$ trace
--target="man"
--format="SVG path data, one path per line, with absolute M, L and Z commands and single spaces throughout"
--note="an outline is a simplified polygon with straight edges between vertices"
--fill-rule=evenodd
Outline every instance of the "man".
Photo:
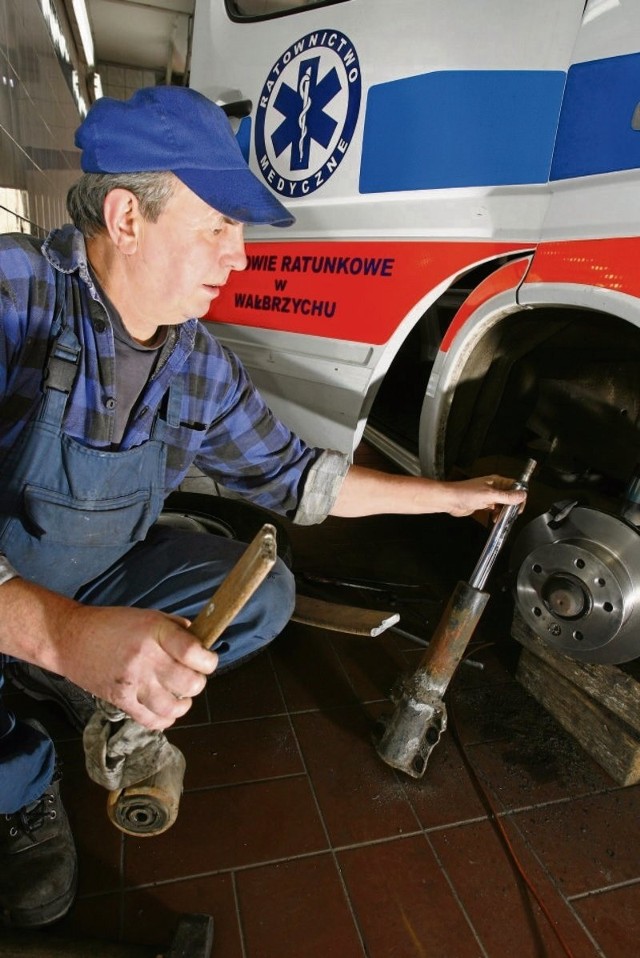
M 212 651 L 203 650 L 185 628 L 244 548 L 234 541 L 154 525 L 167 494 L 177 487 L 192 463 L 233 491 L 298 522 L 313 523 L 331 515 L 444 512 L 460 516 L 524 499 L 498 476 L 452 483 L 384 474 L 350 465 L 342 454 L 308 447 L 271 414 L 239 363 L 195 317 L 204 315 L 233 271 L 245 269 L 244 224 L 289 225 L 294 218 L 248 169 L 223 112 L 194 90 L 160 86 L 137 92 L 129 101 L 97 100 L 77 132 L 84 175 L 69 193 L 68 208 L 75 225 L 53 231 L 45 241 L 19 235 L 0 238 L 0 552 L 0 666 L 22 660 L 51 687 L 88 692 L 111 702 L 151 729 L 164 729 L 185 713 L 212 673 L 245 659 L 270 642 L 285 625 L 293 609 L 295 583 L 281 561 Z M 4 923 L 34 927 L 56 920 L 68 911 L 76 888 L 76 855 L 59 793 L 53 744 L 39 723 L 17 720 L 0 702 L 0 904 Z

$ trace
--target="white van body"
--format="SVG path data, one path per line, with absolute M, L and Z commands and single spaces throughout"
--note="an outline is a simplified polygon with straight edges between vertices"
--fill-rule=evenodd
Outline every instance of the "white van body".
M 254 228 L 247 231 L 249 268 L 233 277 L 208 318 L 217 336 L 238 353 L 275 412 L 313 444 L 353 452 L 363 433 L 408 472 L 436 475 L 476 471 L 490 460 L 540 455 L 559 486 L 585 480 L 617 494 L 625 488 L 640 453 L 637 441 L 640 299 L 640 4 L 633 0 L 343 0 L 313 4 L 196 0 L 190 84 L 225 106 L 232 116 L 248 100 L 247 115 L 233 121 L 252 168 L 297 217 L 290 229 Z

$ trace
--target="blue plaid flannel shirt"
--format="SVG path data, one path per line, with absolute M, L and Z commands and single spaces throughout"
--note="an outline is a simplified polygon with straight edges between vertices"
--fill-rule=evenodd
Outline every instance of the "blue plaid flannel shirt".
M 183 376 L 184 384 L 180 425 L 168 446 L 165 488 L 167 494 L 177 488 L 192 463 L 220 484 L 259 505 L 303 522 L 319 522 L 329 510 L 347 467 L 346 458 L 336 452 L 327 464 L 327 452 L 307 445 L 274 416 L 249 379 L 239 360 L 213 337 L 204 324 L 194 319 L 175 327 L 156 370 L 136 404 L 121 442 L 117 447 L 112 444 L 115 390 L 115 351 L 111 324 L 88 269 L 84 237 L 70 225 L 53 231 L 44 242 L 22 234 L 0 235 L 0 457 L 6 454 L 37 407 L 42 395 L 42 376 L 55 300 L 55 268 L 74 275 L 72 324 L 82 347 L 79 371 L 67 407 L 64 430 L 79 441 L 93 448 L 128 449 L 147 441 L 161 402 L 173 377 Z M 310 473 L 313 478 L 308 498 L 314 499 L 311 518 L 295 516 Z

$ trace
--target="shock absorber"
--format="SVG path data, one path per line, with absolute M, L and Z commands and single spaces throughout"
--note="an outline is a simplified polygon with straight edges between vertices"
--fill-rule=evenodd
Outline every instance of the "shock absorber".
M 520 505 L 503 507 L 468 582 L 458 582 L 436 628 L 417 670 L 401 684 L 398 694 L 394 696 L 395 710 L 388 718 L 382 720 L 383 730 L 376 746 L 378 754 L 388 764 L 415 778 L 423 776 L 429 756 L 447 727 L 447 716 L 444 694 L 460 662 L 489 598 L 489 594 L 483 590 L 489 575 L 520 510 Z M 514 484 L 514 488 L 527 490 L 530 479 L 536 466 L 536 460 L 529 460 L 522 475 Z

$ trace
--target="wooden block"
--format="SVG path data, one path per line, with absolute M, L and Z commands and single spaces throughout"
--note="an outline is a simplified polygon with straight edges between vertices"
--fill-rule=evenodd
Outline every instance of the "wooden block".
M 516 612 L 512 627 L 512 635 L 522 645 L 548 665 L 552 667 L 567 679 L 580 687 L 598 702 L 640 733 L 640 683 L 630 675 L 616 666 L 583 663 L 556 652 L 530 629 Z
M 608 665 L 595 665 L 578 662 L 555 652 L 533 633 L 516 613 L 511 633 L 523 646 L 515 676 L 534 697 L 617 783 L 624 786 L 640 782 L 640 683 L 617 667 Z

